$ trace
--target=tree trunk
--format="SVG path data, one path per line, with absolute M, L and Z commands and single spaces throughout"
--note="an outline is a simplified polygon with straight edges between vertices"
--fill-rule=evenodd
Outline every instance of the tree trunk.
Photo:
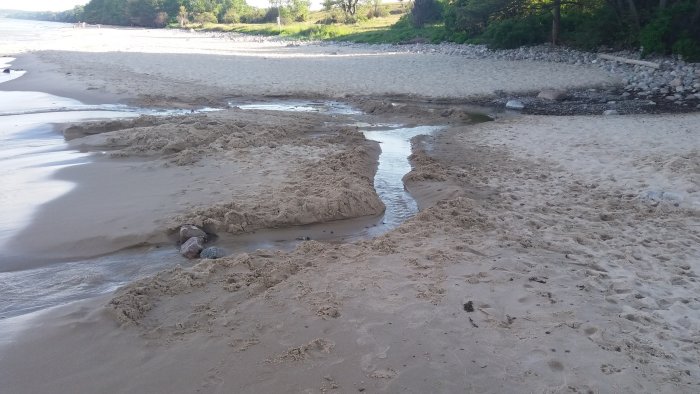
M 559 40 L 561 20 L 561 0 L 553 0 L 553 12 L 552 35 L 552 44 L 555 46 L 559 44 Z
M 634 0 L 627 0 L 628 8 L 629 6 L 630 15 L 637 30 L 638 32 L 641 28 L 641 26 L 639 16 L 636 5 Z
M 694 14 L 691 20 L 693 24 L 699 23 L 700 21 L 700 0 L 697 0 Z
M 668 0 L 659 0 L 659 10 L 662 10 L 666 8 Z

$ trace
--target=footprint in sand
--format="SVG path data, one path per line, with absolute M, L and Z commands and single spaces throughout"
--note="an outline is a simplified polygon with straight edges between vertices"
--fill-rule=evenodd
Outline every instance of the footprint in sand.
M 620 373 L 622 371 L 621 369 L 609 364 L 602 364 L 601 366 L 601 370 L 604 374 L 609 375 L 616 373 Z
M 553 372 L 559 372 L 564 370 L 565 369 L 563 364 L 559 361 L 555 360 L 551 360 L 547 363 L 549 367 Z
M 215 368 L 211 368 L 208 372 L 206 378 L 202 382 L 200 386 L 201 388 L 196 391 L 199 392 L 203 389 L 209 389 L 213 387 L 217 387 L 221 385 L 224 381 L 219 375 L 221 374 L 221 371 Z

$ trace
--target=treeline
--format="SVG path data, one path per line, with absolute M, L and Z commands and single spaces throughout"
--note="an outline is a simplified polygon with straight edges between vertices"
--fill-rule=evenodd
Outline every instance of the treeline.
M 495 48 L 511 48 L 548 42 L 590 50 L 602 47 L 617 48 L 642 48 L 643 54 L 677 54 L 689 61 L 700 61 L 700 0 L 415 0 L 410 19 L 402 21 L 417 27 L 434 24 L 444 26 L 443 35 L 438 39 L 459 42 L 485 43 Z
M 59 12 L 44 11 L 46 12 L 18 11 L 8 11 L 5 16 L 16 19 L 26 19 L 58 22 L 71 23 L 75 23 L 82 20 L 83 10 L 83 6 L 77 6 L 73 9 Z
M 250 6 L 243 0 L 91 0 L 84 8 L 82 18 L 87 23 L 151 27 L 163 27 L 171 23 L 177 23 L 184 26 L 188 23 L 259 23 L 275 21 L 279 12 L 281 16 L 301 21 L 308 17 L 310 4 L 310 0 L 273 0 L 269 9 L 262 10 Z

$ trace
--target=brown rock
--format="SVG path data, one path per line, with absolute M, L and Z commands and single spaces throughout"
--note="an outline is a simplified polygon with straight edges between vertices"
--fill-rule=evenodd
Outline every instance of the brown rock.
M 200 237 L 206 240 L 207 234 L 201 229 L 196 226 L 192 225 L 184 225 L 180 227 L 179 236 L 179 240 L 181 244 L 190 239 L 194 237 Z
M 192 237 L 182 244 L 180 249 L 180 253 L 185 257 L 191 259 L 198 258 L 203 248 L 204 240 L 202 237 Z

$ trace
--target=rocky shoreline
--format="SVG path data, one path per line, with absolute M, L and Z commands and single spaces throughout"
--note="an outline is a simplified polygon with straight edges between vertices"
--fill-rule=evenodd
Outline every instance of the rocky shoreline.
M 484 45 L 446 43 L 434 44 L 419 43 L 399 44 L 363 44 L 329 41 L 306 41 L 273 37 L 252 36 L 236 33 L 220 33 L 204 32 L 202 33 L 239 42 L 287 42 L 287 46 L 313 45 L 359 49 L 369 47 L 383 51 L 461 56 L 470 59 L 481 59 L 523 61 L 538 61 L 598 67 L 623 81 L 620 86 L 568 91 L 557 100 L 552 100 L 537 98 L 538 92 L 521 95 L 507 95 L 496 92 L 496 96 L 475 100 L 473 104 L 504 107 L 508 100 L 518 99 L 524 104 L 523 113 L 543 115 L 641 114 L 646 113 L 686 113 L 700 110 L 700 63 L 689 63 L 674 57 L 654 57 L 643 59 L 647 62 L 655 64 L 658 68 L 601 58 L 602 54 L 632 60 L 641 60 L 641 51 L 626 51 L 593 53 L 562 47 L 543 45 L 504 50 L 492 50 Z

